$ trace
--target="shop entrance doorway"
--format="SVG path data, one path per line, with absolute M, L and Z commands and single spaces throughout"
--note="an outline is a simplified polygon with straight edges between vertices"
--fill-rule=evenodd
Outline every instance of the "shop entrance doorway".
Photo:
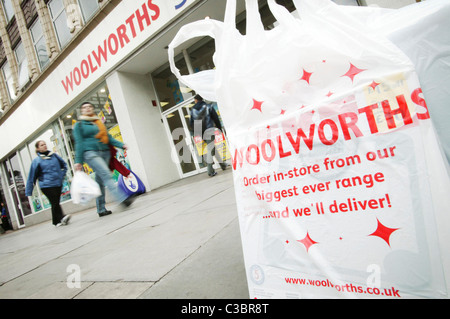
M 1 222 L 1 226 L 0 233 L 3 233 L 8 230 L 12 230 L 14 228 L 12 228 L 9 214 L 9 210 L 7 204 L 2 182 L 2 178 L 0 175 L 0 204 Z
M 172 142 L 172 158 L 178 165 L 179 172 L 182 177 L 188 177 L 206 171 L 206 166 L 204 163 L 202 154 L 201 141 L 195 141 L 191 134 L 189 124 L 189 110 L 194 104 L 193 98 L 192 98 L 164 112 L 163 113 L 163 120 Z
M 7 173 L 8 179 L 8 185 L 11 197 L 13 201 L 14 205 L 13 209 L 13 213 L 15 213 L 19 229 L 25 226 L 24 217 L 29 215 L 32 213 L 30 205 L 28 198 L 25 194 L 25 182 L 22 172 L 23 170 L 19 162 L 18 155 L 15 153 L 7 159 L 4 163 L 4 167 Z

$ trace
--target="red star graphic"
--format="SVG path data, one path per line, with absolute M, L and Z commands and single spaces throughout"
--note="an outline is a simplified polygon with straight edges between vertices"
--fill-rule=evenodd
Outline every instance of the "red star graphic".
M 390 247 L 389 239 L 391 234 L 400 228 L 389 228 L 380 223 L 380 222 L 377 218 L 377 224 L 378 222 L 377 228 L 375 232 L 369 235 L 370 236 L 376 236 L 386 241 L 386 242 Z
M 253 110 L 254 109 L 260 110 L 258 111 L 262 112 L 262 108 L 261 110 L 262 104 L 265 102 L 261 101 L 258 101 L 254 99 L 253 100 L 253 105 L 251 109 Z
M 281 109 L 280 115 L 284 115 L 286 111 L 287 110 Z
M 334 93 L 333 94 L 330 90 L 326 95 L 328 97 L 332 96 Z
M 374 91 L 375 89 L 380 83 L 378 83 L 374 81 L 369 85 L 369 86 L 373 88 Z
M 360 73 L 366 70 L 362 69 L 360 69 L 354 66 L 354 65 L 350 63 L 350 69 L 342 76 L 348 76 L 352 81 L 353 82 L 355 76 Z
M 301 80 L 305 80 L 309 85 L 310 83 L 310 78 L 313 73 L 310 73 L 306 71 L 303 68 L 303 74 L 302 78 L 299 79 Z
M 296 240 L 301 243 L 305 246 L 307 253 L 309 249 L 312 245 L 319 243 L 311 239 L 308 232 L 305 238 L 301 240 Z

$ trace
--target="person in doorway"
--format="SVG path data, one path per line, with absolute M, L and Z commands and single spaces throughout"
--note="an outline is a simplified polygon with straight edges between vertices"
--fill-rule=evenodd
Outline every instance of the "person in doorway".
M 70 215 L 64 215 L 63 211 L 60 205 L 60 199 L 63 181 L 67 171 L 68 167 L 66 163 L 59 155 L 48 150 L 45 141 L 40 140 L 35 143 L 36 153 L 38 156 L 32 161 L 28 177 L 25 193 L 26 196 L 32 196 L 33 189 L 38 179 L 39 181 L 39 186 L 41 190 L 50 202 L 52 215 L 52 223 L 57 227 L 68 224 L 71 217 Z
M 227 165 L 219 155 L 215 148 L 215 135 L 216 129 L 223 130 L 218 116 L 214 108 L 206 103 L 201 96 L 197 94 L 194 98 L 195 104 L 190 111 L 190 126 L 195 136 L 200 135 L 207 145 L 206 161 L 208 174 L 211 178 L 216 175 L 213 165 L 213 158 L 215 155 L 223 171 L 227 169 Z
M 101 217 L 111 214 L 111 211 L 106 209 L 105 204 L 105 186 L 111 192 L 116 201 L 125 207 L 131 205 L 133 198 L 128 196 L 118 188 L 112 177 L 110 166 L 111 155 L 110 146 L 121 148 L 127 150 L 127 146 L 123 143 L 115 139 L 108 133 L 104 124 L 94 112 L 95 106 L 89 102 L 82 102 L 80 110 L 81 114 L 78 121 L 75 125 L 72 133 L 75 141 L 75 170 L 80 172 L 83 168 L 83 162 L 87 163 L 95 173 L 95 181 L 99 184 L 101 191 L 101 195 L 96 199 L 97 213 Z

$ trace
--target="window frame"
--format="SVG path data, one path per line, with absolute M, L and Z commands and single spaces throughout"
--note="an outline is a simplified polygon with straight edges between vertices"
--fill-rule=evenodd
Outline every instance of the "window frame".
M 39 62 L 39 66 L 41 71 L 49 64 L 50 60 L 47 49 L 46 39 L 45 38 L 42 26 L 38 17 L 32 24 L 29 29 L 31 36 L 35 53 L 38 61 Z M 43 57 L 44 56 L 39 54 L 38 45 L 42 44 L 42 39 L 45 49 L 45 54 L 46 60 L 42 61 L 41 57 Z M 40 35 L 37 35 L 35 31 L 36 31 L 36 26 L 39 26 L 40 31 Z
M 18 70 L 18 84 L 19 90 L 25 87 L 30 81 L 30 77 L 28 67 L 28 58 L 27 58 L 25 49 L 24 45 L 21 40 L 16 46 L 14 49 L 14 54 L 16 58 L 17 62 Z M 22 74 L 22 72 L 26 72 L 26 80 L 23 84 L 21 81 L 21 77 L 25 74 Z M 21 51 L 23 52 L 19 52 L 19 50 Z
M 58 40 L 58 43 L 61 49 L 67 46 L 72 38 L 72 34 L 69 27 L 66 22 L 65 27 L 67 27 L 63 30 L 59 28 L 60 22 L 63 15 L 65 21 L 67 21 L 67 13 L 64 6 L 63 0 L 50 0 L 47 4 L 50 13 L 50 17 Z M 52 4 L 56 4 L 58 1 L 61 5 L 61 9 L 57 12 L 54 12 L 53 9 L 59 9 L 56 7 L 52 7 Z M 67 37 L 62 38 L 66 33 L 67 30 L 67 35 L 70 35 L 66 38 Z
M 77 0 L 78 4 L 81 10 L 81 13 L 84 23 L 86 23 L 91 20 L 94 15 L 100 10 L 100 5 L 97 0 L 96 2 L 95 0 L 96 8 L 97 6 L 96 10 L 89 12 L 86 9 L 83 1 L 86 1 L 90 3 L 94 3 L 93 2 L 92 0 Z
M 2 74 L 3 75 L 7 90 L 9 99 L 10 99 L 10 103 L 13 103 L 17 98 L 17 97 L 13 83 L 14 83 L 13 73 L 10 64 L 8 60 L 7 59 L 1 68 Z M 12 90 L 13 92 L 10 91 Z
M 14 18 L 15 14 L 12 2 L 12 0 L 2 0 L 2 5 L 4 10 L 3 10 L 4 12 L 7 24 L 9 24 L 13 18 Z

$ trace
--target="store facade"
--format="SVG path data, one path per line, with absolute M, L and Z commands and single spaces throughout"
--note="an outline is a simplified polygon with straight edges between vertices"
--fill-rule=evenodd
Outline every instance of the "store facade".
M 73 175 L 74 146 L 71 131 L 78 118 L 80 102 L 89 101 L 95 105 L 97 115 L 102 119 L 110 134 L 127 144 L 130 150 L 119 153 L 120 160 L 139 176 L 148 191 L 152 190 L 182 178 L 205 172 L 201 143 L 192 136 L 189 126 L 189 109 L 192 105 L 195 92 L 179 83 L 169 69 L 166 48 L 182 25 L 208 17 L 223 21 L 226 0 L 141 0 L 137 1 L 119 1 L 95 27 L 67 54 L 57 64 L 33 90 L 17 102 L 17 106 L 0 125 L 0 135 L 2 139 L 0 150 L 0 200 L 7 204 L 10 221 L 15 229 L 50 220 L 49 202 L 38 187 L 34 188 L 33 196 L 27 198 L 24 191 L 31 161 L 36 156 L 34 143 L 39 140 L 45 140 L 50 149 L 59 154 L 70 166 L 63 186 L 62 205 L 65 213 L 73 213 L 88 208 L 73 204 L 70 197 L 70 182 Z M 213 68 L 214 41 L 209 37 L 196 39 L 177 49 L 176 63 L 183 75 Z M 241 32 L 245 32 L 245 12 L 244 1 L 238 1 L 237 26 Z M 266 1 L 260 1 L 262 19 L 266 27 L 270 28 L 274 21 L 267 7 Z M 361 1 L 351 0 L 335 1 L 347 5 L 360 5 Z M 293 12 L 294 8 L 292 1 L 278 1 Z M 86 165 L 85 172 L 92 173 Z

